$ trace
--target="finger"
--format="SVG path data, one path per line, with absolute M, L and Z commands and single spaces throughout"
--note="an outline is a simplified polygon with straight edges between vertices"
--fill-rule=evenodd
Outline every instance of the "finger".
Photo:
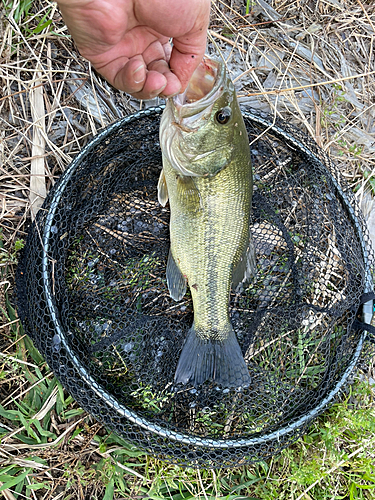
M 145 62 L 146 66 L 149 66 L 153 61 L 157 61 L 165 59 L 165 52 L 163 44 L 158 40 L 157 40 L 152 43 L 143 51 L 142 55 L 143 59 Z
M 128 60 L 122 67 L 121 64 L 118 71 L 114 76 L 112 84 L 117 88 L 131 94 L 137 93 L 143 89 L 145 83 L 147 70 L 146 69 L 146 65 L 142 57 L 143 56 L 136 56 Z M 99 70 L 104 77 L 106 77 L 105 71 L 105 67 Z M 117 61 L 118 65 L 119 61 Z
M 164 59 L 168 62 L 169 62 L 171 56 L 172 48 L 171 43 L 170 45 L 169 40 L 167 43 L 163 44 L 164 55 Z
M 183 92 L 186 88 L 192 75 L 199 64 L 202 60 L 204 52 L 199 54 L 195 53 L 184 54 L 180 52 L 173 46 L 170 62 L 170 67 L 171 69 L 179 80 L 181 84 L 181 92 Z
M 186 88 L 192 75 L 202 60 L 206 49 L 206 38 L 205 33 L 202 37 L 199 33 L 199 41 L 200 45 L 197 45 L 190 50 L 186 44 L 179 43 L 178 40 L 174 40 L 174 44 L 169 62 L 170 68 L 177 77 L 181 83 L 181 88 L 183 92 Z
M 206 49 L 207 39 L 207 31 L 209 22 L 210 4 L 210 0 L 202 0 L 200 7 L 201 9 L 194 28 L 188 33 L 180 37 L 173 38 L 173 47 L 169 63 L 171 70 L 180 80 L 182 88 L 181 90 L 184 91 L 193 73 L 202 60 Z
M 148 68 L 142 56 L 138 55 L 130 59 L 122 67 L 120 61 L 115 61 L 120 67 L 110 83 L 117 88 L 126 92 L 140 99 L 151 99 L 161 94 L 165 89 L 168 95 L 177 94 L 181 87 L 180 83 L 177 77 L 170 72 L 168 64 L 165 60 L 151 62 Z M 108 76 L 106 72 L 107 66 L 97 69 L 103 76 L 109 80 Z
M 168 82 L 163 75 L 165 71 L 160 71 L 159 74 L 152 74 L 148 76 L 149 64 L 155 62 L 155 60 L 164 60 L 165 66 L 169 70 L 167 63 L 164 59 L 165 57 L 165 51 L 164 46 L 168 40 L 168 37 L 160 36 L 159 40 L 155 40 L 145 47 L 142 54 L 138 54 L 129 59 L 124 56 L 116 57 L 104 66 L 98 67 L 98 65 L 94 65 L 99 72 L 113 85 L 117 88 L 137 97 L 144 99 L 148 99 L 156 96 L 165 88 Z M 180 88 L 179 83 L 172 85 L 172 91 Z M 154 71 L 158 72 L 158 68 Z
M 152 62 L 148 67 L 149 70 L 156 71 L 161 74 L 165 77 L 167 82 L 166 86 L 162 92 L 162 97 L 169 97 L 178 94 L 181 90 L 181 84 L 177 76 L 172 73 L 167 62 L 163 59 Z
M 151 30 L 140 27 L 136 27 L 125 34 L 122 40 L 108 50 L 97 55 L 83 54 L 90 60 L 97 71 L 113 85 L 118 88 L 132 94 L 139 92 L 143 87 L 146 77 L 148 63 L 165 56 L 163 45 L 169 40 L 166 36 L 158 35 Z M 163 77 L 159 83 L 159 88 L 166 83 Z M 146 52 L 146 62 L 143 57 L 143 52 Z
M 142 90 L 136 93 L 131 93 L 134 97 L 145 100 L 155 98 L 163 92 L 167 85 L 167 81 L 166 77 L 162 74 L 156 71 L 147 71 L 146 78 Z

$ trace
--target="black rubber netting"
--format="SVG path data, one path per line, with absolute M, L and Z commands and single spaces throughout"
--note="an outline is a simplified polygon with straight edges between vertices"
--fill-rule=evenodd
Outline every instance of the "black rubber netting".
M 360 354 L 366 333 L 352 329 L 363 293 L 372 290 L 373 259 L 365 223 L 350 191 L 341 179 L 335 167 L 315 143 L 291 125 L 248 111 L 243 112 L 252 150 L 255 183 L 251 229 L 256 247 L 257 277 L 249 282 L 241 293 L 231 294 L 230 317 L 251 375 L 251 386 L 244 389 L 228 389 L 206 382 L 202 387 L 174 386 L 173 377 L 185 337 L 194 317 L 189 292 L 178 304 L 169 297 L 165 275 L 169 244 L 169 207 L 163 208 L 157 202 L 157 183 L 162 163 L 158 139 L 161 108 L 153 108 L 120 120 L 103 131 L 77 157 L 50 193 L 30 231 L 17 274 L 18 311 L 25 329 L 61 382 L 82 407 L 122 437 L 158 457 L 181 465 L 221 467 L 262 460 L 278 452 L 305 432 L 312 419 L 325 409 L 345 383 Z

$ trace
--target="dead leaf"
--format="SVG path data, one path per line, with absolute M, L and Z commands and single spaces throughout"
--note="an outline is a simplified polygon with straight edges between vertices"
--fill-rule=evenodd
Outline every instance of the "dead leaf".
M 37 76 L 30 94 L 30 103 L 33 122 L 33 130 L 32 151 L 30 185 L 30 193 L 29 197 L 30 201 L 32 218 L 34 219 L 38 211 L 42 205 L 47 193 L 46 190 L 45 173 L 45 111 L 43 93 L 45 88 L 40 84 L 42 81 L 42 76 L 40 72 L 37 72 Z

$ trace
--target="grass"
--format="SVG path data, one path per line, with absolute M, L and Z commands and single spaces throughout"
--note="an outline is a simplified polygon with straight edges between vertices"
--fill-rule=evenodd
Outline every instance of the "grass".
M 0 434 L 1 438 L 0 479 L 3 489 L 10 489 L 16 498 L 108 498 L 143 498 L 158 499 L 209 498 L 222 499 L 239 498 L 270 499 L 288 499 L 375 498 L 374 452 L 375 438 L 375 421 L 374 394 L 368 382 L 356 379 L 336 404 L 313 424 L 308 433 L 278 456 L 256 465 L 229 470 L 201 470 L 185 469 L 153 459 L 103 428 L 77 406 L 71 397 L 67 395 L 32 345 L 23 335 L 21 327 L 12 323 L 13 339 L 18 337 L 17 350 L 4 353 L 1 389 L 8 388 L 8 395 L 0 406 Z
M 75 51 L 55 4 L 47 0 L 3 0 L 0 24 L 0 162 L 2 214 L 0 221 L 0 316 L 0 494 L 6 499 L 118 500 L 123 499 L 227 499 L 292 500 L 375 499 L 375 411 L 373 386 L 358 370 L 346 391 L 330 409 L 317 419 L 306 434 L 278 456 L 255 465 L 225 470 L 203 470 L 185 469 L 156 460 L 108 431 L 80 408 L 59 383 L 23 331 L 14 308 L 13 287 L 17 253 L 24 243 L 30 218 L 29 192 L 33 156 L 44 157 L 42 173 L 47 191 L 78 152 L 102 126 L 138 108 L 140 104 L 108 86 Z M 213 0 L 210 33 L 232 68 L 242 102 L 281 116 L 307 131 L 332 157 L 355 193 L 375 192 L 374 127 L 374 43 L 375 7 L 371 0 L 268 1 L 274 12 L 256 1 L 228 2 Z M 33 151 L 34 123 L 30 92 L 31 87 L 43 88 L 44 144 L 42 153 Z M 88 266 L 76 270 L 77 275 L 93 273 Z M 124 286 L 131 286 L 132 276 L 123 276 Z M 147 276 L 149 262 L 143 269 L 133 269 Z M 153 401 L 153 394 L 145 387 L 145 395 Z M 370 362 L 369 375 L 373 377 L 373 367 Z M 349 80 L 344 79 L 357 75 L 367 75 Z M 300 356 L 301 368 L 306 361 Z

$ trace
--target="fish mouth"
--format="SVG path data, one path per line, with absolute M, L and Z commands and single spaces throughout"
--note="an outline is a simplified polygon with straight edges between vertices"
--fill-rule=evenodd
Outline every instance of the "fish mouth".
M 180 125 L 183 118 L 200 115 L 215 102 L 218 97 L 224 90 L 225 72 L 225 66 L 220 62 L 211 59 L 205 56 L 202 61 L 193 74 L 185 91 L 172 98 L 173 103 L 176 116 L 175 122 Z
M 225 65 L 206 56 L 194 73 L 185 92 L 169 99 L 161 120 L 159 134 L 162 151 L 176 172 L 183 176 L 198 177 L 216 175 L 216 170 L 212 174 L 209 168 L 197 163 L 202 162 L 208 165 L 210 155 L 217 154 L 217 150 L 222 148 L 216 144 L 214 149 L 207 151 L 205 140 L 200 141 L 200 137 L 206 137 L 207 133 L 205 128 L 210 122 L 213 108 L 224 93 L 228 93 L 228 102 L 231 102 L 231 82 L 226 76 Z

